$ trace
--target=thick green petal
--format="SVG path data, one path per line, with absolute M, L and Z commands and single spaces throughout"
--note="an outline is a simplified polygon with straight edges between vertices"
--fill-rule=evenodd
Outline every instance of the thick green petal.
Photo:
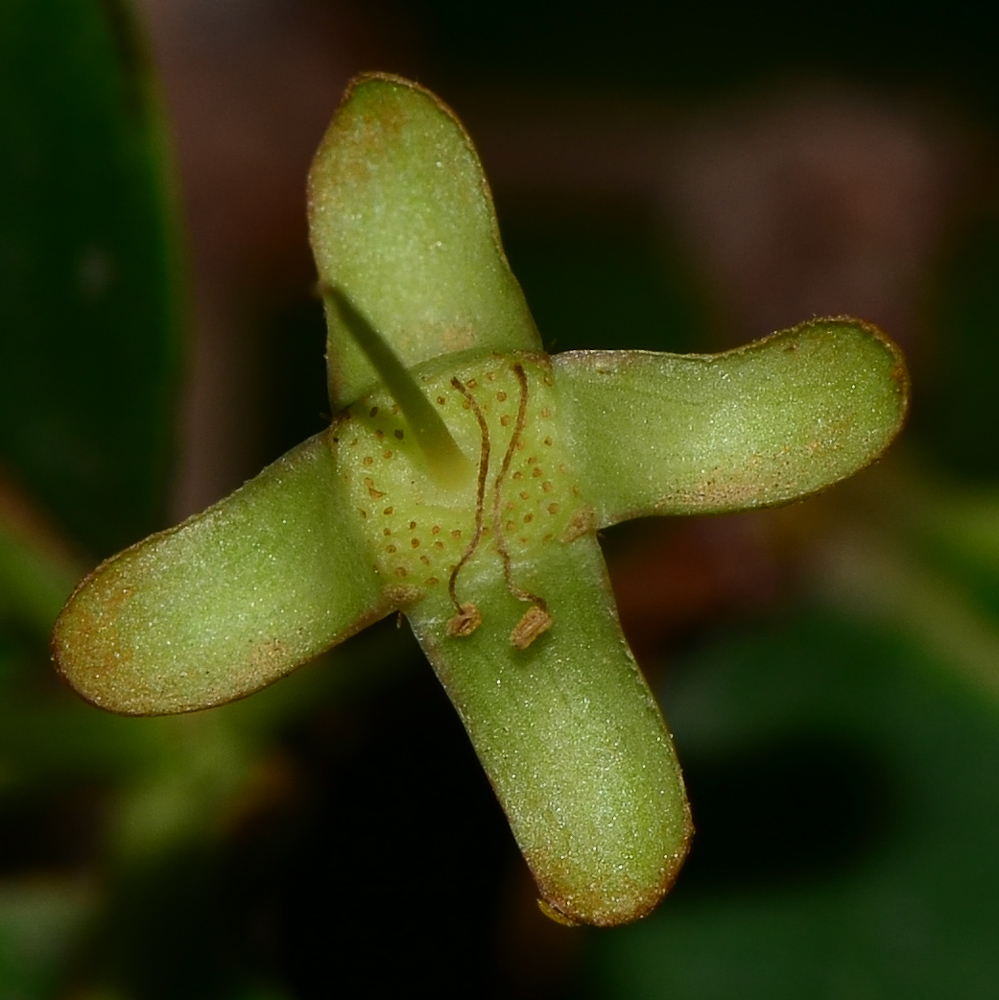
M 174 529 L 155 535 L 102 564 L 81 584 L 58 619 L 53 638 L 54 655 L 61 673 L 84 697 L 106 709 L 129 714 L 154 714 L 186 711 L 221 704 L 257 690 L 385 614 L 388 608 L 348 512 L 325 433 L 306 441 L 225 500 Z
M 908 374 L 899 348 L 876 328 L 857 319 L 818 319 L 724 354 L 684 356 L 637 352 L 570 352 L 552 358 L 561 402 L 575 437 L 574 459 L 594 506 L 597 527 L 648 514 L 717 513 L 773 505 L 811 494 L 851 475 L 879 457 L 901 429 L 908 405 Z
M 514 597 L 505 585 L 494 554 L 486 551 L 472 559 L 458 580 L 461 600 L 477 605 L 482 622 L 471 635 L 449 637 L 447 625 L 456 613 L 445 595 L 433 594 L 405 612 L 461 717 L 548 906 L 569 921 L 611 926 L 635 920 L 652 910 L 672 884 L 686 851 L 691 829 L 680 770 L 662 716 L 621 634 L 596 537 L 589 533 L 566 545 L 551 545 L 540 560 L 515 562 L 512 569 L 517 586 L 543 596 L 553 623 L 525 649 L 514 648 L 510 635 L 529 606 Z
M 472 143 L 453 113 L 435 96 L 409 81 L 383 75 L 368 75 L 354 81 L 322 141 L 309 175 L 309 212 L 312 244 L 322 286 L 340 289 L 386 339 L 407 368 L 445 353 L 480 347 L 500 351 L 540 349 L 540 341 L 523 296 L 503 253 L 490 192 Z M 375 387 L 379 377 L 354 343 L 335 308 L 327 303 L 330 392 L 334 412 Z

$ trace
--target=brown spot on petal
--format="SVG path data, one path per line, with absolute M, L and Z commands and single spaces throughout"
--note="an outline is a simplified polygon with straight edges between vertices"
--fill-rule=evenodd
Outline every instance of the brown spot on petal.
M 403 607 L 417 602 L 422 596 L 422 591 L 417 587 L 411 585 L 399 584 L 391 584 L 383 587 L 383 592 L 387 600 L 394 605 Z
M 588 508 L 581 508 L 574 513 L 569 523 L 561 534 L 560 541 L 567 544 L 594 530 L 595 526 L 593 512 Z

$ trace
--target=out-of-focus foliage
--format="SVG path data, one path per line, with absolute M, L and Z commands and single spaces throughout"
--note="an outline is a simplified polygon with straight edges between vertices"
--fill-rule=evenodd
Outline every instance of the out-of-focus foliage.
M 944 292 L 935 304 L 935 326 L 945 334 L 931 346 L 934 377 L 928 388 L 926 405 L 916 414 L 920 428 L 934 449 L 934 458 L 953 474 L 975 480 L 995 482 L 999 475 L 999 406 L 994 405 L 999 358 L 999 240 L 999 216 L 994 209 L 971 221 L 950 259 L 946 261 Z
M 989 847 L 999 820 L 999 785 L 990 777 L 999 762 L 999 729 L 995 705 L 959 683 L 912 637 L 823 611 L 737 631 L 685 659 L 670 700 L 676 738 L 682 748 L 695 811 L 700 796 L 699 839 L 682 887 L 668 907 L 615 940 L 596 940 L 591 959 L 604 996 L 697 998 L 837 996 L 976 997 L 987 995 L 999 969 L 994 940 L 999 914 L 994 888 L 999 882 L 999 862 Z
M 102 555 L 163 522 L 178 356 L 180 301 L 175 207 L 171 197 L 166 143 L 142 39 L 124 2 L 97 4 L 74 0 L 11 0 L 0 8 L 0 114 L 4 152 L 0 160 L 0 324 L 0 455 L 4 466 L 76 540 Z

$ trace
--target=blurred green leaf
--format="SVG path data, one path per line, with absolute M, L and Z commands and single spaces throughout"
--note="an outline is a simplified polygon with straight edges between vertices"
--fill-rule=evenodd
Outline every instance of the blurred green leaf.
M 32 882 L 0 882 L 0 994 L 7 1000 L 39 1000 L 54 996 L 67 960 L 78 943 L 95 908 L 95 896 L 91 889 L 81 883 L 70 881 L 40 880 Z
M 999 370 L 999 224 L 999 215 L 992 213 L 978 216 L 960 237 L 944 262 L 933 304 L 933 321 L 939 336 L 930 363 L 923 374 L 925 401 L 913 411 L 915 426 L 933 450 L 935 460 L 951 473 L 981 481 L 999 475 L 999 450 L 993 445 L 999 430 L 999 408 L 996 404 L 996 377 Z
M 832 616 L 809 615 L 719 641 L 682 666 L 682 679 L 668 701 L 700 837 L 672 898 L 648 922 L 594 941 L 601 986 L 594 995 L 687 1000 L 823 997 L 975 998 L 990 995 L 999 972 L 993 932 L 999 923 L 999 861 L 993 845 L 999 818 L 999 728 L 995 706 L 955 680 L 912 641 Z
M 164 170 L 164 138 L 146 61 L 127 6 L 118 0 L 9 0 L 0 7 L 0 120 L 5 148 L 0 167 L 0 463 L 79 540 L 101 555 L 137 538 L 162 523 L 173 398 L 179 359 L 180 283 L 172 191 Z
M 19 518 L 19 512 L 6 503 L 0 486 L 0 622 L 15 621 L 33 631 L 38 638 L 45 637 L 62 605 L 70 594 L 79 575 L 79 569 L 58 548 L 53 542 Z

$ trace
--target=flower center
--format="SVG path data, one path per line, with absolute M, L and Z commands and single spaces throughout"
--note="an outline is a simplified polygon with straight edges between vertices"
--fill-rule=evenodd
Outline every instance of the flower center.
M 435 592 L 448 593 L 455 613 L 446 630 L 453 639 L 473 632 L 481 619 L 479 608 L 485 595 L 499 584 L 519 600 L 531 604 L 511 633 L 512 644 L 524 649 L 551 624 L 543 596 L 531 589 L 532 568 L 548 545 L 568 542 L 585 531 L 587 521 L 558 416 L 552 375 L 545 356 L 487 354 L 455 366 L 455 358 L 437 359 L 414 370 L 414 378 L 444 421 L 460 450 L 476 465 L 477 475 L 451 488 L 432 475 L 423 452 L 413 443 L 406 419 L 387 390 L 379 390 L 345 410 L 332 433 L 338 464 L 368 541 L 373 564 L 392 600 L 403 607 Z

